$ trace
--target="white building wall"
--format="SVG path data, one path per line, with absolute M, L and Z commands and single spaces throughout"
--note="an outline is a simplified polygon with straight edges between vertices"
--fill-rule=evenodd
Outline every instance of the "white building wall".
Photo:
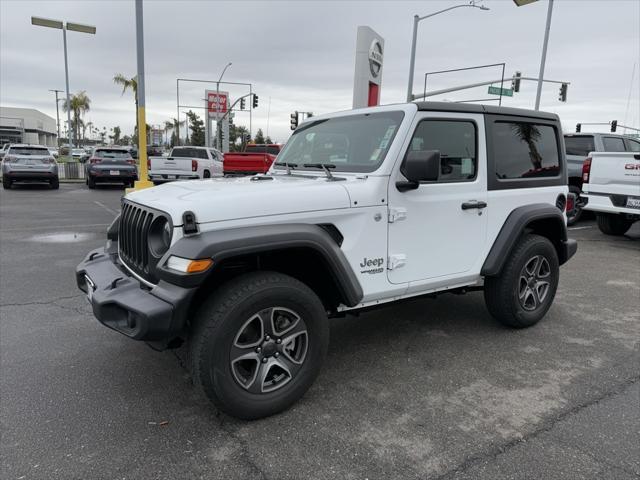
M 7 107 L 0 106 L 0 129 L 4 126 L 15 126 L 18 122 L 22 124 L 25 132 L 23 142 L 28 143 L 50 146 L 55 146 L 57 142 L 57 128 L 55 119 L 35 109 Z

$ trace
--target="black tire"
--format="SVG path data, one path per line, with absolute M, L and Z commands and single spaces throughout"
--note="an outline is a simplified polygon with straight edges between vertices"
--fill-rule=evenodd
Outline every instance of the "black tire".
M 567 211 L 567 225 L 571 226 L 577 223 L 580 219 L 583 211 L 581 207 L 578 206 L 579 202 L 579 198 L 581 193 L 581 189 L 576 186 L 569 186 L 569 193 L 574 195 L 574 208 L 571 212 Z
M 607 235 L 621 236 L 627 232 L 633 223 L 633 221 L 620 214 L 615 214 L 597 213 L 596 216 L 598 226 L 601 232 Z
M 514 328 L 524 328 L 532 326 L 542 319 L 550 307 L 554 299 L 559 279 L 559 265 L 557 252 L 552 243 L 545 237 L 532 234 L 526 234 L 519 240 L 498 277 L 485 277 L 484 296 L 487 307 L 492 316 L 505 325 Z M 541 259 L 539 264 L 531 263 L 536 258 Z
M 328 349 L 329 331 L 327 316 L 321 301 L 305 284 L 289 276 L 274 272 L 254 272 L 237 277 L 220 287 L 214 296 L 204 302 L 197 313 L 195 327 L 190 337 L 190 365 L 194 382 L 201 385 L 206 395 L 221 411 L 238 418 L 250 420 L 270 416 L 286 409 L 303 396 L 318 374 Z M 292 325 L 281 331 L 281 338 L 272 320 L 267 328 L 260 318 L 271 318 L 274 312 L 283 313 L 274 321 Z M 253 358 L 232 362 L 232 354 L 244 357 L 244 351 Z M 285 339 L 295 336 L 285 347 L 285 342 L 275 344 L 278 339 Z M 292 360 L 296 354 L 303 354 L 298 365 Z M 292 372 L 287 376 L 282 363 Z M 274 337 L 266 337 L 268 327 Z M 257 379 L 265 371 L 264 382 Z M 285 353 L 286 349 L 294 347 L 296 351 Z M 263 327 L 259 334 L 256 327 Z M 299 332 L 294 335 L 288 332 Z M 267 384 L 267 380 L 275 383 Z
M 59 189 L 59 179 L 57 178 L 50 180 L 50 188 L 53 189 Z
M 2 183 L 3 185 L 3 189 L 7 189 L 7 190 L 12 188 L 12 183 L 10 179 L 5 176 L 4 175 Z
M 211 177 L 211 175 L 209 171 L 207 170 L 206 169 L 203 173 L 203 178 L 207 179 Z
M 87 183 L 89 189 L 94 189 L 96 188 L 96 184 L 94 179 L 90 176 L 88 176 Z

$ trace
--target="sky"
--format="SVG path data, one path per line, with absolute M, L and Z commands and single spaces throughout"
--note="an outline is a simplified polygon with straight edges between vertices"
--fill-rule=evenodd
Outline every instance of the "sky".
M 402 103 L 406 97 L 413 15 L 425 15 L 466 1 L 335 1 L 193 1 L 145 0 L 144 7 L 146 102 L 147 124 L 162 125 L 176 115 L 176 78 L 217 80 L 227 62 L 232 62 L 223 80 L 251 84 L 260 101 L 251 121 L 254 133 L 259 127 L 275 141 L 285 141 L 290 134 L 289 115 L 294 110 L 327 113 L 351 108 L 355 60 L 356 28 L 368 24 L 385 39 L 381 94 L 381 104 Z M 132 133 L 136 115 L 133 96 L 112 83 L 117 72 L 132 77 L 136 72 L 135 10 L 133 0 L 92 0 L 56 1 L 0 0 L 0 106 L 35 108 L 55 118 L 55 98 L 49 89 L 65 89 L 62 31 L 30 25 L 31 15 L 97 26 L 96 36 L 68 31 L 70 92 L 86 91 L 92 102 L 85 119 L 102 129 L 119 125 L 124 133 Z M 621 124 L 640 128 L 640 0 L 555 0 L 544 78 L 569 82 L 567 103 L 558 102 L 558 84 L 544 84 L 540 109 L 559 114 L 565 131 L 574 131 L 576 123 L 605 122 L 615 119 Z M 538 77 L 548 0 L 517 7 L 512 0 L 483 0 L 489 11 L 472 8 L 456 9 L 422 21 L 419 26 L 414 86 L 414 93 L 423 92 L 425 72 L 504 62 L 507 87 L 515 70 L 529 77 Z M 500 78 L 501 67 L 429 77 L 429 91 Z M 180 82 L 180 105 L 203 106 L 204 88 L 216 89 L 214 84 Z M 502 102 L 506 106 L 534 108 L 536 82 L 523 81 L 520 92 Z M 489 98 L 487 87 L 431 97 L 435 100 L 457 101 Z M 232 98 L 249 92 L 241 85 L 228 88 Z M 249 126 L 249 114 L 239 112 L 234 123 Z M 593 126 L 583 130 L 607 131 L 608 126 Z

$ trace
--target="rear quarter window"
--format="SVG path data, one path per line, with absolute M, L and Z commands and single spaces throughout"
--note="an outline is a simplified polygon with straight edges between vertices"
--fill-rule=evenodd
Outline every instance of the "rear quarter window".
M 626 152 L 623 139 L 619 137 L 603 137 L 603 146 L 606 152 Z

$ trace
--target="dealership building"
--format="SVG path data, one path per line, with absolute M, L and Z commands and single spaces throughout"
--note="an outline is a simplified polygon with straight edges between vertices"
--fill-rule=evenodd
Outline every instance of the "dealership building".
M 56 120 L 53 118 L 35 109 L 6 107 L 0 107 L 0 144 L 11 143 L 25 143 L 52 146 L 57 146 Z

